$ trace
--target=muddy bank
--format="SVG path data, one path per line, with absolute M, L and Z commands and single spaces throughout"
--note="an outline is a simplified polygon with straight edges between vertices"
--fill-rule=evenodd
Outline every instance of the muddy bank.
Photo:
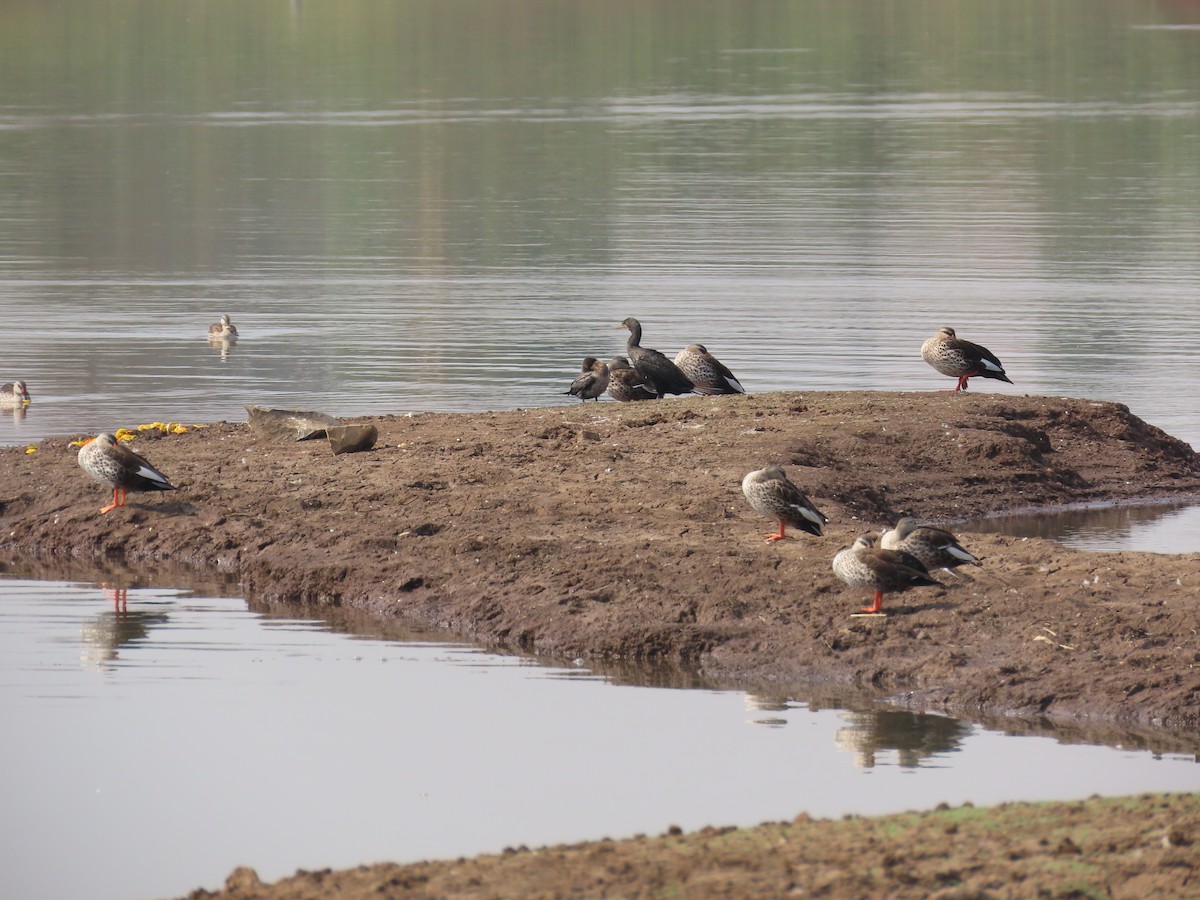
M 222 424 L 184 434 L 140 438 L 135 446 L 182 488 L 161 498 L 135 494 L 127 508 L 99 517 L 107 492 L 80 471 L 69 438 L 46 440 L 33 455 L 12 447 L 0 453 L 0 548 L 11 557 L 184 565 L 236 576 L 255 606 L 346 607 L 451 629 L 499 646 L 565 658 L 678 660 L 723 683 L 782 691 L 811 682 L 862 686 L 911 704 L 971 716 L 1039 715 L 1077 722 L 1200 728 L 1200 579 L 1197 555 L 1085 554 L 1042 540 L 973 534 L 966 542 L 987 564 L 967 578 L 896 598 L 886 620 L 851 618 L 866 597 L 836 582 L 829 561 L 852 537 L 908 514 L 936 521 L 1065 502 L 1200 494 L 1200 458 L 1188 447 L 1115 404 L 982 393 L 777 393 L 622 405 L 614 403 L 480 414 L 424 414 L 374 419 L 380 436 L 373 451 L 334 457 L 321 442 L 279 445 L 255 440 L 244 424 Z M 743 474 L 773 461 L 782 464 L 831 520 L 824 538 L 800 534 L 770 546 L 761 537 L 773 525 L 750 510 L 739 492 Z
M 339 871 L 302 872 L 267 886 L 249 868 L 234 871 L 221 891 L 193 891 L 189 900 L 322 900 L 333 897 L 477 898 L 634 897 L 767 897 L 800 896 L 916 898 L 1100 897 L 1129 898 L 1194 896 L 1200 869 L 1200 797 L 1191 794 L 1047 804 L 1010 804 L 987 810 L 967 807 L 864 819 L 812 820 L 803 815 L 789 823 L 766 824 L 752 829 L 704 828 L 701 832 L 530 849 L 513 847 L 498 855 L 408 865 L 380 864 Z

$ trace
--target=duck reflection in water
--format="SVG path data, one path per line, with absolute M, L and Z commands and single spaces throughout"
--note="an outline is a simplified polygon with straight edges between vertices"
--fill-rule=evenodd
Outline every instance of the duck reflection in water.
M 169 617 L 167 613 L 159 610 L 128 610 L 128 588 L 113 586 L 105 583 L 101 586 L 107 600 L 113 604 L 113 608 L 89 619 L 83 626 L 81 635 L 83 646 L 81 653 L 81 661 L 87 668 L 104 669 L 118 658 L 120 648 L 132 642 L 146 638 L 152 628 L 167 622 Z
M 957 751 L 963 738 L 970 732 L 970 726 L 960 720 L 933 714 L 919 714 L 896 710 L 884 711 L 847 712 L 843 716 L 847 724 L 836 732 L 835 739 L 838 746 L 855 754 L 855 764 L 866 769 L 877 765 L 877 753 L 896 750 L 898 756 L 897 765 L 902 768 L 919 768 L 924 760 Z
M 777 696 L 752 693 L 746 693 L 743 698 L 747 710 L 752 717 L 746 720 L 751 724 L 762 725 L 775 728 L 782 727 L 788 724 L 788 719 L 783 715 L 769 715 L 773 713 L 785 713 L 796 706 L 786 694 Z
M 225 362 L 229 360 L 230 352 L 237 344 L 237 337 L 235 335 L 228 337 L 210 337 L 208 342 L 211 347 L 219 352 L 221 361 Z

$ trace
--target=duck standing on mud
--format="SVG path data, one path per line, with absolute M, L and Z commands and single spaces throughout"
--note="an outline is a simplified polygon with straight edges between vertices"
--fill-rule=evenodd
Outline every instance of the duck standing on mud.
M 610 378 L 609 367 L 605 362 L 589 356 L 582 360 L 581 374 L 574 379 L 566 393 L 580 398 L 581 402 L 591 399 L 597 400 L 608 389 Z
M 999 359 L 986 348 L 968 341 L 958 339 L 953 328 L 943 327 L 923 343 L 921 350 L 922 358 L 939 372 L 959 380 L 954 392 L 966 390 L 968 379 L 976 376 L 1000 380 L 1011 384 Z
M 627 342 L 627 353 L 637 371 L 647 378 L 651 380 L 660 394 L 686 394 L 695 392 L 695 386 L 689 377 L 673 362 L 657 350 L 641 347 L 642 326 L 635 317 L 627 317 L 615 328 L 626 328 L 631 332 Z
M 629 402 L 659 399 L 660 395 L 652 381 L 632 367 L 624 356 L 615 356 L 608 364 L 610 378 L 608 388 L 609 395 L 619 402 Z
M 731 394 L 744 394 L 745 390 L 733 373 L 710 353 L 703 344 L 694 343 L 688 345 L 676 355 L 674 363 L 694 384 L 695 390 L 706 395 Z
M 941 583 L 931 578 L 924 565 L 916 557 L 904 552 L 875 548 L 873 535 L 865 534 L 857 538 L 853 545 L 838 552 L 832 562 L 833 571 L 838 578 L 850 587 L 858 588 L 867 587 L 874 591 L 873 606 L 861 608 L 863 613 L 874 614 L 883 613 L 882 601 L 884 593 L 902 592 L 918 586 L 941 586 Z
M 742 490 L 751 507 L 761 514 L 776 519 L 779 524 L 779 532 L 763 534 L 768 543 L 785 539 L 785 526 L 787 525 L 817 536 L 822 536 L 822 526 L 829 521 L 795 484 L 789 480 L 782 467 L 775 465 L 746 474 L 742 482 Z
M 941 568 L 949 572 L 954 568 L 966 564 L 982 566 L 981 560 L 962 547 L 955 535 L 947 530 L 928 525 L 921 525 L 913 517 L 902 517 L 894 528 L 883 533 L 880 539 L 880 547 L 886 550 L 903 551 L 918 559 L 929 570 Z
M 78 463 L 95 480 L 113 487 L 113 502 L 99 510 L 103 515 L 115 508 L 124 506 L 128 492 L 169 491 L 176 489 L 163 474 L 142 457 L 120 443 L 113 434 L 104 433 L 87 442 L 78 452 Z

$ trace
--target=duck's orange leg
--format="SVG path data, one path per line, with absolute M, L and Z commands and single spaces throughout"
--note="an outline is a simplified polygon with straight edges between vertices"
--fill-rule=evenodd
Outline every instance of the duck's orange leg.
M 765 533 L 764 536 L 767 542 L 770 543 L 776 541 L 785 539 L 785 523 L 781 520 L 779 523 L 779 529 L 778 533 Z
M 874 592 L 873 604 L 872 606 L 862 608 L 862 612 L 870 614 L 875 613 L 882 613 L 883 611 L 882 605 L 883 595 L 879 589 Z
M 104 514 L 115 508 L 124 506 L 127 496 L 127 490 L 120 488 L 113 488 L 113 503 L 101 508 L 100 514 Z

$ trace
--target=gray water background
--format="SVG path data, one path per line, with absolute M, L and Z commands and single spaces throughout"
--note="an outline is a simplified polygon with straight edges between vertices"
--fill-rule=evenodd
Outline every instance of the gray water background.
M 876 2 L 528 2 L 143 2 L 5 3 L 0 16 L 0 382 L 23 377 L 35 399 L 21 422 L 0 414 L 0 444 L 162 421 L 244 420 L 243 403 L 314 407 L 337 415 L 524 407 L 558 403 L 582 356 L 620 353 L 625 335 L 611 327 L 629 314 L 644 321 L 647 345 L 672 353 L 689 341 L 705 342 L 750 389 L 936 390 L 949 383 L 919 359 L 920 341 L 945 324 L 1001 357 L 1016 385 L 976 381 L 978 390 L 1115 399 L 1176 436 L 1199 444 L 1200 314 L 1200 8 L 1177 2 L 921 0 L 881 9 Z M 244 335 L 234 348 L 210 348 L 203 335 L 223 311 Z

